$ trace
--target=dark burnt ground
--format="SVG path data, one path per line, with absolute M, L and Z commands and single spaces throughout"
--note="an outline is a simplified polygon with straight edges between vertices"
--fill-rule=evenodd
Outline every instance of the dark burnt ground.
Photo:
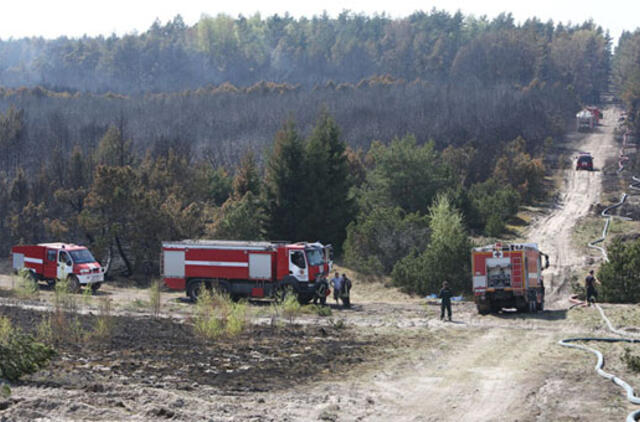
M 112 337 L 107 341 L 88 340 L 77 343 L 65 341 L 55 346 L 58 355 L 46 369 L 23 379 L 20 384 L 69 389 L 102 390 L 105 384 L 129 386 L 135 385 L 166 389 L 191 391 L 201 385 L 214 387 L 222 393 L 257 392 L 288 388 L 292 385 L 317 379 L 328 373 L 341 373 L 367 362 L 382 359 L 388 350 L 393 349 L 392 339 L 380 335 L 356 333 L 355 329 L 317 326 L 285 326 L 277 328 L 253 325 L 245 332 L 235 337 L 204 342 L 194 337 L 190 325 L 162 319 L 123 317 L 114 317 L 115 325 Z M 0 306 L 0 315 L 7 315 L 17 327 L 32 332 L 45 314 L 37 311 Z M 91 330 L 95 323 L 95 316 L 79 316 L 81 323 L 85 330 Z

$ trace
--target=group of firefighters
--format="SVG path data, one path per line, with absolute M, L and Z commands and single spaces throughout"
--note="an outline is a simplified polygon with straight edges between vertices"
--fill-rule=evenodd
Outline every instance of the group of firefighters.
M 318 304 L 325 305 L 329 287 L 333 288 L 333 296 L 337 306 L 342 301 L 344 307 L 350 308 L 351 304 L 350 299 L 350 293 L 352 286 L 352 282 L 344 272 L 341 276 L 337 271 L 334 277 L 328 282 L 325 280 L 321 281 L 316 289 L 313 303 Z

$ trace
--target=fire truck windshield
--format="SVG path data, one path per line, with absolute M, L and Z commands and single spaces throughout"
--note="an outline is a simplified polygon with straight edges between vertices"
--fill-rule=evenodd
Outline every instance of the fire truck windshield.
M 91 263 L 96 262 L 95 258 L 94 258 L 89 250 L 85 249 L 81 249 L 77 250 L 69 251 L 69 252 L 75 264 Z
M 311 266 L 316 266 L 324 264 L 324 255 L 321 249 L 313 248 L 315 249 L 307 249 L 305 250 L 310 267 Z

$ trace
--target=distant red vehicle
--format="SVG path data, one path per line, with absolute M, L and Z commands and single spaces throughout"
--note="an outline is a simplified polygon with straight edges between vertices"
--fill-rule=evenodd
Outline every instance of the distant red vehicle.
M 601 110 L 598 107 L 594 106 L 587 106 L 586 109 L 592 113 L 596 125 L 599 125 L 601 120 L 603 119 L 603 114 Z
M 13 246 L 12 251 L 13 270 L 17 271 L 28 270 L 28 274 L 34 282 L 44 281 L 50 286 L 55 285 L 56 280 L 67 280 L 72 291 L 79 291 L 82 285 L 90 286 L 93 291 L 97 291 L 104 280 L 105 268 L 101 266 L 86 247 L 73 244 L 59 243 L 41 243 L 43 244 Z
M 581 153 L 578 157 L 576 161 L 576 170 L 584 170 L 593 171 L 593 158 L 590 153 Z

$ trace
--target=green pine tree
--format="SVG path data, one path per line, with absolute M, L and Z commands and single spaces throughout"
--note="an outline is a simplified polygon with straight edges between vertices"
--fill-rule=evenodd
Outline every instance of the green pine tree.
M 289 120 L 276 135 L 273 151 L 267 163 L 265 190 L 266 218 L 267 234 L 273 239 L 285 239 L 293 241 L 303 240 L 304 230 L 303 221 L 309 207 L 307 194 L 308 190 L 308 176 L 304 143 L 297 131 L 293 122 Z
M 310 212 L 305 215 L 303 229 L 305 239 L 311 241 L 319 240 L 334 245 L 334 250 L 339 254 L 346 235 L 346 228 L 348 224 L 354 217 L 354 201 L 350 193 L 352 186 L 349 164 L 346 153 L 346 144 L 340 137 L 340 131 L 335 121 L 325 110 L 320 116 L 309 139 L 306 150 L 308 163 L 308 176 L 306 185 Z

